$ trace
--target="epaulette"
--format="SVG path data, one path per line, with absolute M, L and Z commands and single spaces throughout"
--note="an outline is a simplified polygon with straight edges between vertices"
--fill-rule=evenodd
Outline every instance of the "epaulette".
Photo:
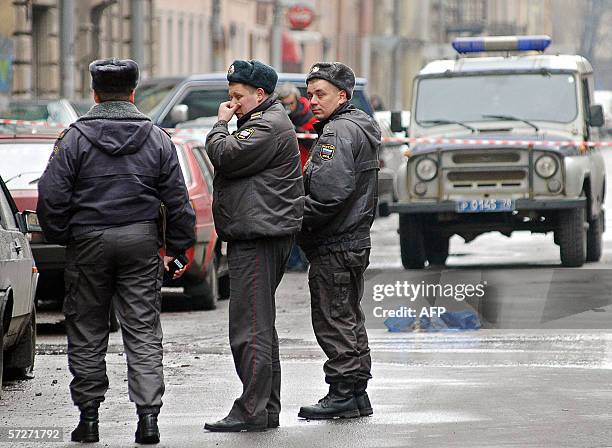
M 254 113 L 250 116 L 250 120 L 251 119 L 261 118 L 263 114 L 263 111 L 259 111 Z

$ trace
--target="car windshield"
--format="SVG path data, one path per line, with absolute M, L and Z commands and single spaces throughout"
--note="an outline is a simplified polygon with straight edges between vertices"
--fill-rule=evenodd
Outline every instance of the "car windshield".
M 178 83 L 178 81 L 169 81 L 165 82 L 153 83 L 140 86 L 136 89 L 135 104 L 141 112 L 149 115 L 175 87 Z
M 0 105 L 0 118 L 20 120 L 37 121 L 44 121 L 69 124 L 74 120 L 68 108 L 59 101 L 10 101 L 5 105 Z
M 504 74 L 432 78 L 422 78 L 418 84 L 416 107 L 416 122 L 424 126 L 434 126 L 433 122 L 443 119 L 462 122 L 481 121 L 496 121 L 500 119 L 482 115 L 502 115 L 518 117 L 523 120 L 568 123 L 575 119 L 577 112 L 576 80 L 572 74 L 529 73 L 531 74 Z
M 0 176 L 4 179 L 7 186 L 10 190 L 33 190 L 37 189 L 37 182 L 46 168 L 53 146 L 53 142 L 39 143 L 22 142 L 24 143 L 0 143 Z

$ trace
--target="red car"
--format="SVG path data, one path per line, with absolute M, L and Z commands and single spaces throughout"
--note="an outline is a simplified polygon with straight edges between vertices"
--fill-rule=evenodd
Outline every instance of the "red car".
M 186 183 L 191 204 L 195 212 L 196 218 L 196 244 L 186 252 L 189 262 L 185 274 L 177 280 L 171 280 L 165 277 L 164 286 L 178 286 L 184 288 L 184 293 L 192 298 L 193 308 L 198 309 L 212 309 L 216 307 L 216 302 L 219 298 L 228 296 L 228 276 L 226 264 L 221 242 L 218 238 L 214 226 L 212 211 L 213 168 L 206 154 L 203 143 L 198 140 L 186 140 L 176 136 L 172 138 L 175 144 L 182 172 Z
M 214 309 L 220 294 L 227 296 L 226 270 L 220 241 L 215 233 L 212 212 L 212 166 L 202 148 L 202 143 L 175 138 L 174 141 L 191 202 L 196 214 L 196 244 L 186 252 L 190 263 L 183 277 L 175 281 L 165 279 L 164 286 L 181 287 L 186 295 L 191 296 L 194 309 Z M 19 210 L 35 210 L 38 196 L 37 183 L 46 166 L 56 138 L 55 133 L 46 135 L 21 133 L 17 135 L 0 135 L 0 174 L 3 178 L 15 201 Z M 65 262 L 65 250 L 64 246 L 38 241 L 32 241 L 32 249 L 40 275 L 38 292 L 44 295 L 43 299 L 61 303 L 63 299 L 63 274 Z

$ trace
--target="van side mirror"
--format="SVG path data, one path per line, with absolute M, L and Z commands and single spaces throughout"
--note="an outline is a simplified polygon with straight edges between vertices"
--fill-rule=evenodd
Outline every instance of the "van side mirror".
M 392 113 L 391 111 L 390 125 L 391 131 L 395 133 L 401 132 L 405 132 L 405 128 L 402 123 L 402 112 L 400 111 L 393 111 Z
M 189 107 L 184 104 L 179 104 L 175 106 L 171 109 L 170 116 L 172 123 L 176 124 L 177 123 L 181 123 L 189 120 Z
M 590 106 L 589 113 L 589 118 L 588 122 L 589 126 L 594 127 L 600 127 L 604 126 L 605 122 L 603 108 L 601 105 L 596 104 Z

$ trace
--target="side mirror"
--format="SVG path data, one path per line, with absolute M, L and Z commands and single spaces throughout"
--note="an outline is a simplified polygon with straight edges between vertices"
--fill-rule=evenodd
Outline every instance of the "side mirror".
M 28 210 L 17 214 L 20 230 L 24 233 L 42 233 L 42 229 L 39 222 L 36 212 Z
M 173 107 L 170 113 L 171 120 L 174 124 L 184 122 L 189 120 L 189 107 L 184 104 L 180 104 Z
M 588 124 L 592 127 L 600 127 L 604 126 L 605 122 L 603 110 L 603 106 L 595 104 L 590 106 Z
M 402 112 L 400 111 L 393 111 L 395 112 L 391 112 L 390 125 L 391 131 L 395 133 L 401 132 L 405 132 L 405 128 L 402 123 Z

